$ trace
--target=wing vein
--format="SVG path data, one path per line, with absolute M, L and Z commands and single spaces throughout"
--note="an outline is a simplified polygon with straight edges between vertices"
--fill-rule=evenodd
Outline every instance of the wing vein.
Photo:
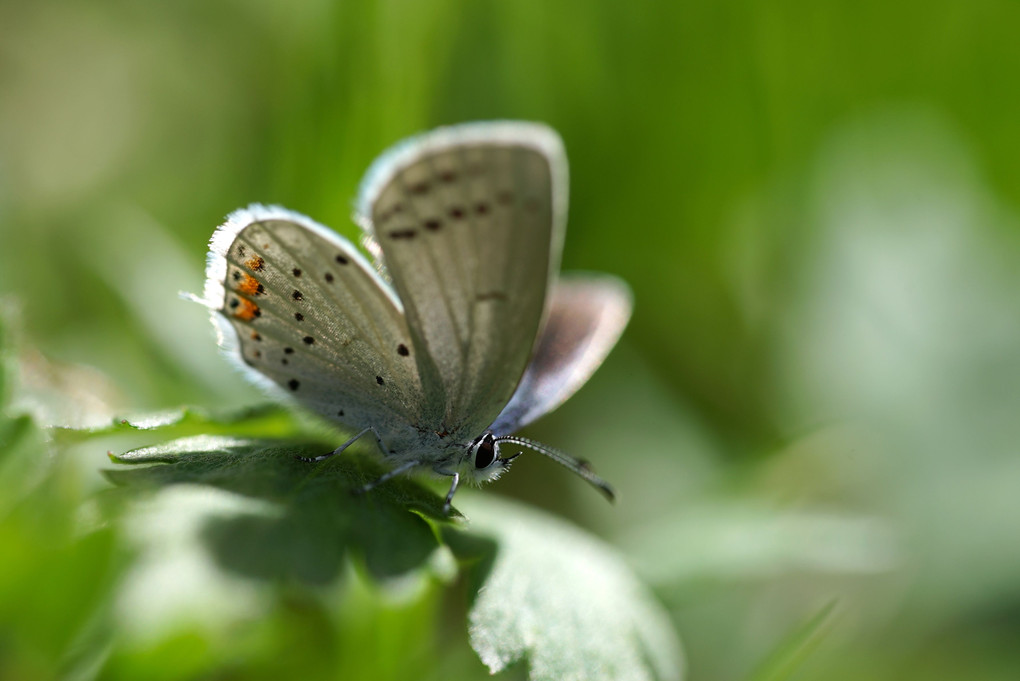
M 458 341 L 458 345 L 462 359 L 461 364 L 463 368 L 464 363 L 463 359 L 465 346 L 463 338 L 464 334 L 459 327 L 458 321 L 451 304 L 451 297 L 442 277 L 437 257 L 432 249 L 427 246 L 423 249 L 432 272 L 432 278 L 441 292 L 440 298 L 446 311 L 446 315 Z M 394 180 L 400 188 L 402 196 L 406 198 L 411 195 L 403 169 L 395 174 Z M 404 201 L 409 205 L 417 226 L 422 225 L 422 218 L 414 201 Z M 405 301 L 405 306 L 412 303 Z M 425 338 L 426 345 L 430 339 Z
M 228 319 L 251 328 L 268 337 L 278 340 L 284 345 L 292 345 L 337 369 L 339 373 L 349 378 L 348 382 L 363 389 L 372 389 L 376 369 L 363 360 L 361 353 L 341 354 L 332 350 L 332 343 L 320 342 L 309 345 L 303 343 L 303 338 L 310 335 L 323 341 L 328 338 L 335 338 L 341 347 L 347 347 L 359 340 L 370 345 L 370 339 L 363 335 L 364 329 L 355 324 L 351 325 L 356 333 L 348 336 L 341 334 L 339 329 L 326 329 L 316 321 L 317 316 L 309 312 L 301 326 L 294 323 L 289 309 L 284 309 L 274 296 L 256 299 L 229 288 L 228 282 L 224 282 L 225 289 L 240 298 L 247 300 L 257 306 L 262 316 L 272 320 L 279 328 L 292 332 L 294 337 L 282 337 L 270 329 L 240 320 L 223 311 Z M 404 415 L 400 401 L 388 394 L 380 399 L 394 403 L 385 405 L 390 412 Z M 246 271 L 251 270 L 228 254 L 224 260 Z M 253 248 L 257 245 L 243 236 L 237 239 Z M 398 390 L 415 390 L 413 385 L 400 385 Z M 372 356 L 384 364 L 386 360 L 377 353 Z M 273 267 L 278 272 L 282 272 L 279 268 Z M 273 239 L 279 244 L 280 239 Z M 352 362 L 352 358 L 359 361 Z
M 461 403 L 469 390 L 471 350 L 476 338 L 476 298 L 480 289 L 479 278 L 480 257 L 473 260 L 473 267 L 468 264 L 467 271 L 461 270 L 464 289 L 467 293 L 466 300 L 467 334 L 462 340 L 462 369 L 457 382 L 455 409 L 462 411 L 464 407 Z M 473 196 L 471 190 L 473 182 L 468 154 L 468 149 L 465 145 L 455 148 L 455 153 L 460 169 L 461 181 L 458 185 L 457 193 L 464 204 L 469 217 L 467 228 L 471 252 L 476 255 L 481 255 L 478 238 L 479 221 L 473 208 Z
M 359 314 L 352 314 L 342 305 L 337 306 L 346 313 L 346 321 L 352 326 L 363 333 L 365 337 L 374 336 L 380 348 L 385 347 L 383 335 L 380 330 L 373 314 L 365 314 L 364 306 L 353 296 L 354 303 L 358 308 Z M 286 253 L 290 256 L 295 263 L 304 263 L 303 259 L 297 256 L 284 242 L 265 226 L 265 221 L 258 222 L 268 236 Z M 392 370 L 393 364 L 384 353 L 380 353 L 380 359 Z M 309 279 L 317 289 L 321 293 L 322 289 L 314 279 Z M 334 302 L 341 303 L 334 297 L 327 294 L 326 298 L 333 298 Z M 306 238 L 306 232 L 301 229 L 302 238 Z M 361 324 L 363 319 L 368 324 Z M 304 279 L 301 286 L 304 286 Z

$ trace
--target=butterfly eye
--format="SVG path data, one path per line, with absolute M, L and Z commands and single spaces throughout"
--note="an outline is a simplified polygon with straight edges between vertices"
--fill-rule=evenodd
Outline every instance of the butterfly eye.
M 475 465 L 477 469 L 484 469 L 491 465 L 497 458 L 496 447 L 494 439 L 491 433 L 487 433 L 479 442 L 476 448 L 475 455 Z

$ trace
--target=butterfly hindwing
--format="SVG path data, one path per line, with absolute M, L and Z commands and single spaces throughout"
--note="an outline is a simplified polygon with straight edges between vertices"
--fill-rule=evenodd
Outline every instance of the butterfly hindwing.
M 283 209 L 254 206 L 233 213 L 211 239 L 206 298 L 220 331 L 221 343 L 243 364 L 309 408 L 332 420 L 357 428 L 390 424 L 412 424 L 419 418 L 418 409 L 422 401 L 411 338 L 398 300 L 348 241 L 307 218 Z
M 441 129 L 400 146 L 382 157 L 368 174 L 359 204 L 361 221 L 378 244 L 388 274 L 404 306 L 422 380 L 433 408 L 430 416 L 437 429 L 480 433 L 506 405 L 526 368 L 542 318 L 547 289 L 558 264 L 566 213 L 566 161 L 558 135 L 542 125 L 519 123 L 483 123 Z
M 587 381 L 612 349 L 630 318 L 633 300 L 629 288 L 623 281 L 610 275 L 574 275 L 561 277 L 551 291 L 546 319 L 531 361 L 513 396 L 490 429 L 498 435 L 510 434 L 559 406 Z

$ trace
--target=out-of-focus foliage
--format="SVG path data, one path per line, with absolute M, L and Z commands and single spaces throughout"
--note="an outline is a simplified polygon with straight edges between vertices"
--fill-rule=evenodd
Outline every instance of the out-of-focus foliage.
M 0 288 L 3 298 L 3 414 L 0 418 L 0 678 L 181 678 L 203 674 L 237 678 L 478 678 L 487 672 L 470 647 L 467 620 L 477 588 L 462 545 L 459 570 L 430 562 L 420 580 L 383 579 L 365 563 L 340 556 L 325 577 L 326 561 L 272 562 L 324 551 L 284 535 L 264 553 L 217 555 L 210 516 L 243 541 L 243 523 L 281 511 L 228 476 L 159 487 L 148 506 L 132 498 L 142 469 L 112 464 L 105 454 L 197 435 L 274 439 L 317 430 L 274 410 L 232 420 L 223 416 L 264 401 L 217 355 L 205 311 L 177 294 L 201 289 L 205 241 L 225 213 L 250 202 L 281 203 L 356 237 L 348 216 L 360 175 L 377 153 L 408 134 L 446 123 L 486 118 L 536 118 L 560 130 L 571 160 L 571 207 L 564 266 L 614 272 L 634 287 L 637 312 L 620 346 L 587 388 L 528 434 L 589 459 L 622 493 L 613 507 L 563 472 L 527 456 L 482 495 L 509 495 L 578 522 L 613 546 L 666 606 L 681 636 L 692 679 L 1014 679 L 1020 666 L 1020 553 L 1014 536 L 1020 517 L 1020 316 L 1017 311 L 1020 181 L 1020 48 L 1015 38 L 1020 8 L 1009 2 L 835 2 L 391 1 L 91 3 L 0 1 Z M 248 567 L 270 570 L 225 584 L 223 561 L 245 557 Z M 159 424 L 132 421 L 130 415 L 194 404 Z M 200 586 L 215 599 L 174 599 Z M 109 469 L 134 480 L 113 489 Z

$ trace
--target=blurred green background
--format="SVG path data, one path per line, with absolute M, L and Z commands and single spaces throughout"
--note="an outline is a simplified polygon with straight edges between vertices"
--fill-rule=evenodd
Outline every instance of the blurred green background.
M 615 545 L 666 605 L 685 645 L 690 679 L 1015 679 L 1020 673 L 1020 317 L 1017 313 L 1020 181 L 1020 6 L 1012 2 L 614 2 L 610 0 L 214 2 L 2 2 L 0 6 L 0 285 L 16 349 L 12 413 L 30 413 L 43 425 L 90 425 L 120 414 L 181 405 L 240 406 L 259 399 L 216 352 L 206 313 L 177 294 L 201 291 L 206 240 L 227 212 L 251 202 L 280 203 L 357 238 L 349 213 L 361 174 L 380 151 L 409 134 L 447 123 L 498 118 L 541 120 L 562 133 L 571 163 L 571 205 L 563 268 L 613 271 L 635 289 L 635 316 L 620 346 L 586 389 L 528 434 L 591 460 L 622 492 L 614 508 L 569 475 L 532 456 L 484 493 L 514 496 L 574 520 Z M 91 648 L 93 613 L 115 611 L 110 590 L 133 559 L 112 533 L 59 549 L 104 481 L 105 447 L 79 446 L 60 451 L 58 467 L 0 534 L 0 669 L 15 678 L 44 678 Z M 373 678 L 483 678 L 486 672 L 467 647 L 464 620 L 439 587 L 394 606 L 367 588 L 344 592 L 332 621 L 348 651 L 382 640 L 414 667 L 344 669 Z M 179 678 L 218 646 L 197 630 L 118 661 L 112 677 Z M 242 657 L 261 645 L 305 652 L 297 633 L 318 626 L 298 597 L 278 618 L 280 642 L 248 640 Z M 27 456 L 0 468 L 0 500 L 26 477 Z M 50 596 L 26 611 L 15 596 L 33 582 Z

